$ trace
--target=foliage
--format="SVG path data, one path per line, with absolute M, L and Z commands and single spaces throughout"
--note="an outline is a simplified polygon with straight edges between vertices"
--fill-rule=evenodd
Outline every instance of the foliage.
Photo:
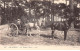
M 66 18 L 70 17 L 71 9 L 70 11 L 70 6 L 64 5 L 66 4 L 54 4 L 49 1 L 35 1 L 27 2 L 27 0 L 0 0 L 1 4 L 0 3 L 0 8 L 1 12 L 0 15 L 2 15 L 2 17 L 3 21 L 1 22 L 3 22 L 10 21 L 8 22 L 15 21 L 13 20 L 20 18 L 21 20 L 22 18 L 24 22 L 24 20 L 27 21 L 24 19 L 29 19 L 27 20 L 35 18 L 37 19 L 41 17 L 44 17 L 42 18 L 46 17 L 50 17 L 50 15 L 56 16 L 54 15 L 58 14 L 61 18 L 62 15 L 65 19 Z M 79 8 L 75 7 L 74 10 L 74 16 L 78 17 L 79 15 Z M 3 4 L 3 5 L 2 6 L 2 4 Z M 4 20 L 5 20 L 6 21 L 4 21 Z

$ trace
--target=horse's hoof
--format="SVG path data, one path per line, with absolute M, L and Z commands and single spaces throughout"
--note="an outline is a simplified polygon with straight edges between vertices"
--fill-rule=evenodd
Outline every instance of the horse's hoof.
M 33 36 L 31 34 L 28 36 Z
M 30 35 L 26 34 L 27 37 L 30 37 L 28 36 Z
M 9 36 L 9 34 L 6 35 Z
M 39 36 L 40 38 L 40 35 L 36 35 Z
M 53 38 L 49 38 L 52 40 L 53 40 Z
M 13 37 L 18 37 L 18 35 L 17 35 Z
M 12 35 L 8 34 L 7 35 L 7 36 L 12 37 Z
M 30 35 L 26 34 L 27 37 L 30 37 L 28 36 Z
M 10 34 L 9 37 L 12 37 Z
M 31 38 L 31 35 L 30 36 Z
M 52 39 L 51 37 L 50 39 Z
M 26 36 L 29 37 L 29 35 Z
M 40 35 L 38 33 L 36 36 L 40 37 Z
M 28 34 L 25 35 L 28 36 Z
M 63 40 L 66 41 L 66 39 Z
M 40 37 L 40 35 L 37 36 Z

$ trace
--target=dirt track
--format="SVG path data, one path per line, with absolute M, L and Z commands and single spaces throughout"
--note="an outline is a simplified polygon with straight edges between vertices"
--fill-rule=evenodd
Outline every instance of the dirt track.
M 42 30 L 41 29 L 40 36 L 37 36 L 37 34 L 39 34 L 37 30 L 34 30 L 31 32 L 32 34 L 33 35 L 28 37 L 27 35 L 20 35 L 16 37 L 10 37 L 6 35 L 9 33 L 8 27 L 7 29 L 8 25 L 4 25 L 0 27 L 0 38 L 1 36 L 0 40 L 0 44 L 3 45 L 17 45 L 15 44 L 24 45 L 68 45 L 66 46 L 72 45 L 70 46 L 78 45 L 79 47 L 80 43 L 78 42 L 77 41 L 77 40 L 79 36 L 80 32 L 74 31 L 68 31 L 67 39 L 65 42 L 63 39 L 64 35 L 63 32 L 59 31 L 56 30 L 54 35 L 58 38 L 51 39 L 51 35 L 50 37 L 51 33 L 50 29 Z M 3 28 L 2 29 L 2 27 L 3 27 Z

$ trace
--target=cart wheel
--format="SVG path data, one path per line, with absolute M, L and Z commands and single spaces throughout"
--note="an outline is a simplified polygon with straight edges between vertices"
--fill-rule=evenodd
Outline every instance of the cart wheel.
M 16 24 L 12 23 L 9 25 L 10 34 L 9 32 L 10 37 L 11 36 L 17 36 L 18 34 L 18 28 Z

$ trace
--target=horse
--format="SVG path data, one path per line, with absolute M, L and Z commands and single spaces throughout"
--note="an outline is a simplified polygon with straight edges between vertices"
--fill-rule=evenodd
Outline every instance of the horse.
M 39 33 L 40 31 L 40 28 L 37 23 L 28 22 L 28 23 L 25 24 L 25 25 L 27 29 L 27 36 L 29 32 L 30 35 L 31 37 L 31 35 L 30 31 L 31 33 L 32 29 L 36 29 Z M 40 35 L 41 34 L 39 34 L 39 35 Z
M 53 22 L 53 23 L 49 25 L 52 31 L 51 35 L 52 34 L 51 36 L 53 40 L 54 36 L 54 32 L 55 30 L 64 31 L 64 40 L 66 40 L 67 34 L 68 31 L 71 26 L 72 21 L 69 19 L 70 20 L 63 21 L 59 22 L 61 21 L 55 22 Z

